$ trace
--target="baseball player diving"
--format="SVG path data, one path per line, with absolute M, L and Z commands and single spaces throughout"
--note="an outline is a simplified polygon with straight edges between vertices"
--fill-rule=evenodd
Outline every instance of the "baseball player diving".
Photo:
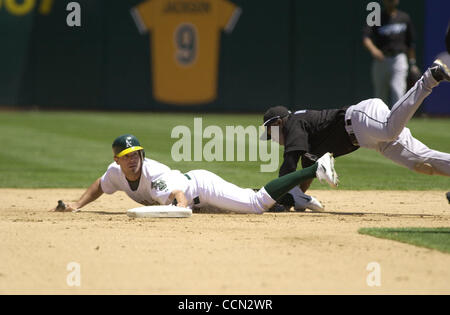
M 284 176 L 296 170 L 299 159 L 302 158 L 302 166 L 307 167 L 313 164 L 317 156 L 321 156 L 326 152 L 331 152 L 336 157 L 350 153 L 361 147 L 375 150 L 396 163 L 419 173 L 430 175 L 450 176 L 450 154 L 431 149 L 421 142 L 413 137 L 409 129 L 405 127 L 425 98 L 431 93 L 432 89 L 444 81 L 450 81 L 450 72 L 447 66 L 438 59 L 432 65 L 406 94 L 389 110 L 388 106 L 380 99 L 369 99 L 343 109 L 317 110 L 300 110 L 292 114 L 287 108 L 280 106 L 270 108 L 265 114 L 263 120 L 266 131 L 262 136 L 262 140 L 271 140 L 271 126 L 277 126 L 279 130 L 279 136 L 273 140 L 284 146 L 284 160 L 279 171 L 279 176 Z M 300 194 L 308 189 L 313 179 L 301 183 L 300 188 L 296 188 Z M 282 205 L 291 206 L 288 200 L 281 200 Z
M 100 197 L 103 193 L 111 194 L 117 191 L 124 191 L 130 198 L 139 203 L 146 206 L 157 204 L 164 205 L 173 205 L 193 209 L 207 206 L 240 213 L 250 213 L 261 214 L 273 206 L 279 198 L 295 186 L 306 180 L 316 177 L 321 181 L 326 181 L 331 187 L 336 187 L 338 183 L 338 178 L 334 168 L 334 160 L 331 154 L 326 153 L 311 166 L 271 181 L 257 192 L 252 189 L 244 189 L 226 181 L 212 172 L 204 170 L 193 170 L 184 174 L 177 170 L 172 170 L 165 165 L 145 157 L 144 149 L 134 135 L 122 135 L 115 139 L 112 146 L 114 157 L 114 162 L 110 164 L 106 172 L 89 187 L 77 202 L 68 205 L 62 210 L 76 212 L 84 206 Z

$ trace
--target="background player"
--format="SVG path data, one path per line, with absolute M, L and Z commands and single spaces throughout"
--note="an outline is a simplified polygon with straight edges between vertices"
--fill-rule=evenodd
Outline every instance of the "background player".
M 450 81 L 450 72 L 447 66 L 437 59 L 412 89 L 407 92 L 390 110 L 381 99 L 368 99 L 345 109 L 325 110 L 320 111 L 306 110 L 298 111 L 292 114 L 285 107 L 279 106 L 271 108 L 265 114 L 263 120 L 267 129 L 262 139 L 270 139 L 271 126 L 278 126 L 280 129 L 278 142 L 285 147 L 283 163 L 278 174 L 282 176 L 296 170 L 298 161 L 302 156 L 302 166 L 306 167 L 314 163 L 315 155 L 319 156 L 325 152 L 331 152 L 336 157 L 350 153 L 361 147 L 373 149 L 395 162 L 417 172 L 429 175 L 435 175 L 450 176 L 450 154 L 432 150 L 412 136 L 410 130 L 405 126 L 426 97 L 430 94 L 433 88 L 443 81 Z M 306 191 L 312 180 L 301 184 L 301 190 Z
M 331 186 L 336 187 L 338 182 L 337 175 L 334 169 L 334 158 L 328 153 L 320 158 L 313 166 L 276 179 L 270 182 L 257 192 L 251 189 L 243 189 L 224 180 L 215 174 L 205 170 L 194 170 L 184 174 L 176 170 L 172 170 L 168 167 L 158 162 L 145 158 L 144 149 L 134 135 L 124 135 L 115 139 L 113 143 L 114 161 L 108 168 L 105 174 L 94 182 L 86 191 L 76 203 L 66 206 L 65 211 L 77 211 L 84 206 L 100 197 L 104 193 L 111 194 L 117 191 L 124 191 L 130 198 L 139 203 L 145 205 L 159 204 L 164 205 L 175 204 L 180 207 L 199 208 L 207 206 L 240 213 L 255 213 L 260 214 L 267 210 L 275 204 L 277 200 L 295 186 L 299 185 L 302 181 L 317 177 L 328 182 Z
M 383 0 L 384 8 L 381 15 L 381 26 L 365 26 L 363 34 L 363 44 L 371 54 L 373 58 L 372 73 L 372 79 L 374 87 L 375 97 L 382 99 L 385 103 L 391 105 L 396 103 L 404 94 L 407 88 L 407 82 L 408 70 L 420 78 L 420 72 L 416 65 L 416 57 L 414 45 L 414 35 L 413 24 L 408 14 L 397 9 L 400 0 Z

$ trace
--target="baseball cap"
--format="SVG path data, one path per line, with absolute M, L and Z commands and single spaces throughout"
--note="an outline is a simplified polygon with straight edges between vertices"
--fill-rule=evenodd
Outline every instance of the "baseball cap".
M 288 116 L 291 112 L 286 107 L 282 106 L 274 106 L 276 107 L 272 107 L 267 110 L 263 117 L 263 126 L 267 128 L 265 130 L 264 132 L 260 138 L 262 140 L 271 140 L 271 135 L 268 135 L 267 131 L 270 126 L 279 119 Z
M 140 150 L 144 150 L 144 149 L 140 144 L 138 140 L 135 136 L 130 134 L 125 134 L 127 135 L 122 135 L 116 138 L 113 143 L 112 146 L 114 154 L 117 157 L 121 157 L 132 152 Z

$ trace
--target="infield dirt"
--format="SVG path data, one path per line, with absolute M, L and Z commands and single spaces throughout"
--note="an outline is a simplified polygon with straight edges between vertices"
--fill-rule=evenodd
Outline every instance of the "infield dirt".
M 59 213 L 49 212 L 59 199 L 69 202 L 77 199 L 84 190 L 78 189 L 0 189 L 0 294 L 34 293 L 87 294 L 287 294 L 320 293 L 331 294 L 361 293 L 365 294 L 398 293 L 450 294 L 450 254 L 359 234 L 358 229 L 362 227 L 450 227 L 450 207 L 442 191 L 309 191 L 326 205 L 327 213 L 268 213 L 261 215 L 241 215 L 217 213 L 196 213 L 188 219 L 131 219 L 126 216 L 125 211 L 138 205 L 121 193 L 105 196 L 87 206 L 79 213 Z M 366 268 L 370 262 L 380 263 L 381 287 L 369 287 L 366 280 L 370 272 Z M 66 280 L 71 271 L 66 268 L 71 261 L 80 265 L 80 286 L 70 287 Z

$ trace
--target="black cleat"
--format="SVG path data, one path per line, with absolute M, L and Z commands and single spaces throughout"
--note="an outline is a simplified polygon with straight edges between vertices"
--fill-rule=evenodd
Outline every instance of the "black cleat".
M 431 73 L 434 79 L 438 82 L 446 81 L 450 82 L 450 71 L 445 63 L 443 63 L 440 59 L 436 59 L 430 68 Z
M 281 204 L 277 203 L 268 210 L 268 212 L 285 212 L 289 211 L 289 209 L 285 209 L 287 208 Z

